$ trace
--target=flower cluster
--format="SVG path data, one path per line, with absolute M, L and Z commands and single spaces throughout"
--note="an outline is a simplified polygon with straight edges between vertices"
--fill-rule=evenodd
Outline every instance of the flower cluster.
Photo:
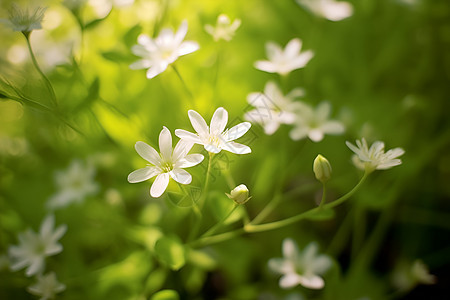
M 136 143 L 135 148 L 139 155 L 152 165 L 134 171 L 128 175 L 128 181 L 131 183 L 141 182 L 156 177 L 150 190 L 150 195 L 156 198 L 161 196 L 167 188 L 170 178 L 181 184 L 191 184 L 192 177 L 184 168 L 195 166 L 202 162 L 204 158 L 202 154 L 188 154 L 194 144 L 200 144 L 211 154 L 219 153 L 222 149 L 237 154 L 246 154 L 251 152 L 251 148 L 233 141 L 243 136 L 250 129 L 251 124 L 247 122 L 241 123 L 229 129 L 225 129 L 228 122 L 228 113 L 224 108 L 220 107 L 214 113 L 209 127 L 200 114 L 193 110 L 188 111 L 188 115 L 196 134 L 180 129 L 175 130 L 175 135 L 181 139 L 172 150 L 172 137 L 168 128 L 164 127 L 159 136 L 159 142 L 160 154 L 152 147 L 144 142 L 140 141 Z

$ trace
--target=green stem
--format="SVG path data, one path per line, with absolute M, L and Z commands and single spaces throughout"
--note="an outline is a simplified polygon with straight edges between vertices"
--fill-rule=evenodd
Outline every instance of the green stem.
M 249 223 L 242 228 L 222 234 L 201 238 L 191 243 L 191 246 L 198 247 L 220 242 L 230 239 L 244 233 L 251 233 L 260 232 L 277 229 L 297 222 L 310 216 L 314 214 L 323 209 L 330 209 L 335 207 L 343 203 L 355 193 L 360 187 L 366 179 L 371 172 L 365 172 L 361 179 L 353 189 L 338 199 L 330 203 L 325 204 L 321 207 L 317 207 L 305 212 L 295 216 L 282 220 L 264 224 L 254 224 L 253 221 Z
M 43 79 L 50 93 L 52 102 L 55 107 L 57 106 L 57 99 L 52 85 L 48 78 L 46 76 L 41 69 L 37 61 L 33 51 L 32 48 L 30 41 L 29 34 L 27 35 L 24 34 L 27 44 L 30 55 L 34 66 Z
M 326 198 L 326 191 L 327 193 L 326 185 L 327 184 L 323 183 L 323 188 L 321 201 L 319 205 L 319 209 L 321 209 L 323 206 L 325 202 Z
M 172 68 L 175 72 L 178 78 L 179 78 L 183 85 L 186 91 L 191 99 L 194 99 L 192 92 L 191 92 L 183 78 L 178 70 L 175 65 L 171 64 Z
M 199 238 L 202 238 L 207 237 L 213 234 L 216 230 L 220 228 L 232 214 L 237 208 L 240 205 L 235 203 L 232 208 L 227 215 L 223 218 L 206 232 Z
M 280 193 L 276 194 L 263 209 L 251 222 L 251 223 L 255 225 L 258 224 L 264 220 L 275 208 L 278 205 L 282 198 Z
M 258 225 L 252 224 L 252 222 L 246 226 L 246 232 L 258 232 L 277 229 L 297 222 L 317 212 L 322 209 L 330 209 L 339 205 L 346 201 L 349 198 L 356 192 L 365 180 L 370 173 L 365 171 L 364 175 L 355 187 L 349 192 L 338 199 L 330 203 L 326 204 L 321 207 L 317 207 L 298 215 L 282 220 L 264 224 Z

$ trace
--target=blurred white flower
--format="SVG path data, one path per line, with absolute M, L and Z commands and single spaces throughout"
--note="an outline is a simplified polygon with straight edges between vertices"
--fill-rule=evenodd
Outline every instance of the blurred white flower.
M 28 287 L 27 289 L 30 293 L 34 295 L 41 296 L 40 300 L 44 300 L 53 299 L 56 294 L 61 292 L 65 290 L 66 286 L 58 281 L 54 272 L 51 272 L 45 275 L 39 274 L 37 277 L 37 283 Z
M 314 55 L 313 51 L 309 50 L 304 52 L 300 52 L 302 46 L 302 42 L 299 38 L 295 38 L 289 41 L 284 50 L 277 44 L 273 42 L 266 42 L 266 53 L 269 60 L 260 61 L 256 61 L 254 66 L 258 69 L 266 72 L 273 73 L 277 73 L 281 75 L 288 75 L 291 71 L 302 68 L 307 64 Z
M 47 203 L 48 207 L 52 209 L 56 209 L 64 207 L 74 202 L 82 202 L 87 196 L 95 194 L 99 188 L 98 184 L 94 180 L 96 170 L 95 170 L 94 166 L 88 163 L 84 166 L 80 160 L 73 160 L 67 170 L 63 171 L 57 171 L 55 174 L 55 181 L 58 187 L 58 192 L 49 199 Z
M 347 141 L 346 140 L 346 144 L 356 155 L 352 157 L 354 162 L 357 167 L 365 170 L 370 172 L 376 170 L 381 170 L 388 169 L 394 166 L 400 165 L 402 161 L 396 157 L 398 157 L 404 154 L 405 151 L 401 148 L 395 148 L 390 150 L 385 153 L 384 150 L 384 143 L 380 141 L 375 141 L 369 149 L 366 141 L 363 137 L 361 141 L 356 140 L 356 146 Z
M 142 59 L 130 65 L 130 69 L 148 69 L 147 74 L 147 78 L 151 79 L 166 70 L 169 65 L 177 60 L 181 56 L 191 53 L 199 49 L 198 43 L 191 41 L 183 41 L 188 29 L 187 21 L 183 21 L 175 35 L 172 30 L 166 28 L 161 31 L 158 37 L 154 39 L 150 38 L 148 35 L 142 34 L 138 37 L 138 45 L 132 46 L 132 52 L 136 55 L 142 57 Z
M 236 125 L 230 129 L 225 130 L 228 120 L 228 112 L 223 107 L 219 107 L 214 113 L 209 128 L 206 122 L 200 114 L 193 110 L 188 110 L 188 115 L 192 125 L 196 132 L 196 134 L 180 129 L 175 130 L 175 135 L 184 140 L 203 145 L 206 150 L 211 153 L 219 153 L 222 149 L 237 154 L 246 154 L 251 153 L 251 149 L 247 146 L 233 141 L 241 137 L 250 129 L 251 125 L 249 122 L 244 122 Z
M 344 127 L 341 122 L 334 120 L 329 120 L 331 109 L 331 105 L 327 102 L 321 102 L 315 110 L 311 106 L 304 104 L 302 106 L 298 111 L 295 119 L 294 126 L 290 133 L 290 137 L 294 140 L 299 140 L 308 137 L 314 142 L 318 142 L 323 139 L 325 134 L 329 134 L 333 135 L 342 134 L 344 131 Z
M 138 141 L 135 145 L 135 149 L 140 156 L 152 164 L 144 168 L 134 171 L 128 175 L 128 182 L 133 183 L 141 182 L 157 176 L 151 187 L 150 192 L 151 196 L 156 198 L 161 196 L 167 188 L 170 177 L 181 184 L 190 184 L 192 180 L 192 176 L 184 169 L 198 164 L 205 158 L 200 154 L 187 154 L 193 146 L 193 143 L 180 140 L 172 150 L 172 137 L 170 131 L 164 126 L 159 136 L 159 142 L 160 154 L 152 147 L 144 142 Z
M 437 280 L 436 276 L 430 274 L 427 266 L 420 260 L 415 260 L 412 264 L 405 261 L 402 261 L 396 265 L 395 269 L 391 275 L 391 279 L 392 283 L 395 287 L 401 291 L 407 291 L 411 290 L 415 287 L 420 284 L 424 284 L 428 285 L 435 284 Z
M 26 273 L 27 276 L 31 276 L 42 272 L 45 266 L 45 257 L 54 255 L 59 253 L 63 250 L 63 246 L 57 242 L 64 234 L 67 229 L 67 225 L 60 225 L 58 228 L 54 229 L 54 215 L 48 215 L 43 221 L 41 225 L 39 235 L 30 229 L 18 235 L 19 242 L 19 246 L 9 246 L 9 253 L 11 260 L 11 265 L 10 267 L 14 272 L 28 266 Z
M 352 16 L 353 12 L 353 8 L 352 4 L 343 1 L 327 0 L 295 0 L 298 4 L 312 13 L 319 17 L 325 18 L 332 21 L 339 21 L 346 18 Z
M 14 3 L 11 8 L 10 13 L 9 19 L 0 19 L 0 22 L 4 23 L 10 26 L 14 31 L 18 31 L 22 32 L 27 36 L 33 30 L 42 28 L 41 24 L 43 20 L 46 8 L 38 7 L 31 12 L 27 9 L 23 10 Z
M 211 35 L 215 41 L 222 39 L 226 41 L 230 41 L 234 35 L 236 30 L 238 29 L 241 23 L 241 19 L 235 19 L 232 24 L 229 17 L 224 14 L 218 15 L 218 18 L 215 27 L 209 24 L 204 25 L 205 31 Z
M 324 280 L 319 275 L 328 270 L 331 265 L 331 259 L 325 255 L 317 255 L 318 249 L 317 243 L 312 242 L 306 246 L 302 253 L 300 253 L 294 241 L 289 238 L 284 239 L 282 249 L 284 258 L 276 258 L 270 259 L 268 264 L 270 269 L 275 272 L 283 275 L 279 282 L 281 288 L 291 288 L 296 286 L 299 284 L 307 288 L 316 289 L 320 289 L 324 287 Z
M 283 94 L 275 83 L 270 81 L 265 84 L 264 93 L 255 92 L 251 93 L 247 96 L 247 102 L 255 108 L 255 109 L 248 112 L 243 117 L 248 121 L 261 124 L 264 128 L 264 130 L 267 135 L 271 135 L 276 132 L 281 124 L 292 124 L 295 120 L 295 111 L 301 107 L 300 103 L 293 100 L 304 95 L 304 91 L 300 88 L 296 88 L 286 95 Z

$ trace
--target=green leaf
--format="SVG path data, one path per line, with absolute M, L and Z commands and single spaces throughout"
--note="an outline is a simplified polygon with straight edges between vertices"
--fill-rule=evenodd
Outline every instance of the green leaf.
M 132 45 L 136 44 L 137 40 L 137 38 L 142 30 L 142 28 L 140 25 L 136 25 L 130 29 L 125 33 L 124 38 L 125 46 L 126 44 L 127 48 L 131 48 Z
M 310 216 L 307 217 L 307 219 L 312 220 L 319 220 L 317 221 L 328 220 L 334 218 L 335 214 L 335 211 L 332 209 L 323 209 L 319 210 L 314 214 Z
M 153 295 L 150 299 L 151 300 L 179 300 L 180 298 L 178 294 L 175 290 L 161 290 Z
M 190 249 L 187 253 L 187 258 L 189 262 L 198 267 L 204 270 L 212 270 L 217 266 L 217 262 L 216 261 L 211 255 L 204 251 Z
M 174 237 L 175 238 L 169 237 L 163 237 L 157 241 L 155 245 L 155 251 L 157 256 L 160 261 L 168 265 L 172 270 L 177 270 L 184 266 L 186 261 L 185 254 L 185 249 L 183 245 L 179 239 Z
M 120 63 L 124 62 L 127 63 L 134 61 L 135 59 L 126 54 L 121 52 L 117 50 L 110 50 L 112 51 L 108 51 L 101 53 L 102 57 L 113 62 Z

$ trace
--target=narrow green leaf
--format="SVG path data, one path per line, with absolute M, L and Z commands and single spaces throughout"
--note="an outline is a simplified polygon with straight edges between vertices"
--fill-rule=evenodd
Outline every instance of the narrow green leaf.
M 150 299 L 151 300 L 179 300 L 180 298 L 178 294 L 175 290 L 161 290 L 153 295 Z

